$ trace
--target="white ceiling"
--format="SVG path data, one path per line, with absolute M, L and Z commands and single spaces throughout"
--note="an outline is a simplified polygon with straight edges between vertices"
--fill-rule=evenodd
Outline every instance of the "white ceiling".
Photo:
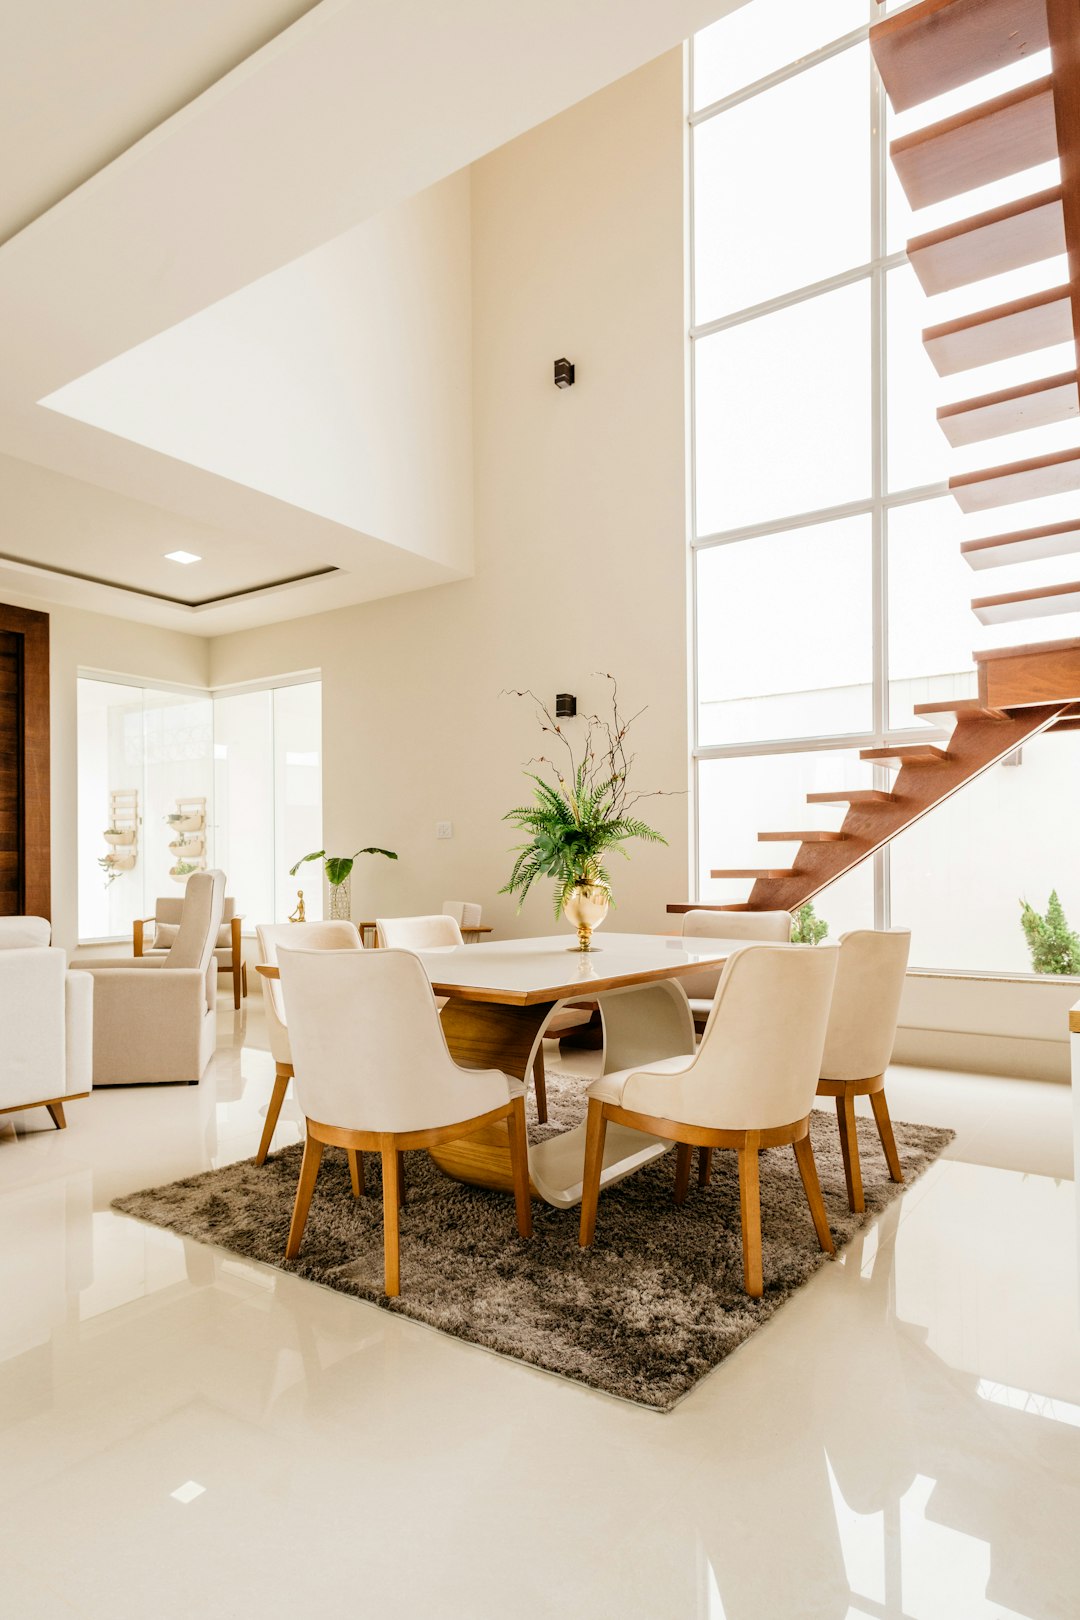
M 154 7 L 132 0 L 44 0 L 8 11 L 0 60 L 0 150 L 18 155 L 0 182 L 0 344 L 0 584 L 207 635 L 461 577 L 444 562 L 389 545 L 336 513 L 320 513 L 40 405 L 42 399 L 435 182 L 654 57 L 732 6 L 732 0 L 346 0 L 155 0 Z M 209 607 L 190 605 L 200 587 L 185 579 L 186 602 L 170 604 L 148 595 L 147 555 L 158 557 L 166 549 L 214 547 L 216 591 L 258 590 L 275 547 L 311 567 L 340 567 L 340 574 Z M 36 575 L 34 563 L 69 572 Z

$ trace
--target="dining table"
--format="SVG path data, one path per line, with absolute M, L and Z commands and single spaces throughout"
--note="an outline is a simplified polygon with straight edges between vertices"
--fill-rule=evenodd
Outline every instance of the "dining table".
M 696 1045 L 693 1018 L 677 980 L 709 968 L 722 968 L 730 955 L 752 942 L 739 939 L 605 932 L 589 952 L 581 952 L 568 934 L 429 948 L 415 952 L 427 974 L 436 997 L 444 998 L 440 1021 L 452 1057 L 464 1067 L 500 1070 L 527 1085 L 550 1018 L 562 1002 L 597 1001 L 604 1026 L 604 1073 L 692 1055 Z M 561 1209 L 580 1202 L 584 1160 L 585 1122 L 529 1145 L 531 1195 Z M 453 1179 L 494 1190 L 513 1191 L 508 1135 L 498 1124 L 427 1150 L 440 1169 Z M 672 1142 L 615 1124 L 606 1133 L 602 1185 L 611 1183 L 672 1149 Z M 259 973 L 278 978 L 278 967 L 261 963 Z M 781 949 L 805 949 L 799 946 L 775 945 Z

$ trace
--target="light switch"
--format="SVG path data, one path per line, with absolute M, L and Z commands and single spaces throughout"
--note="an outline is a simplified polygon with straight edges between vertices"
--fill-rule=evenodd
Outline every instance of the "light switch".
M 450 839 L 453 835 L 453 829 L 451 821 L 441 821 L 436 824 L 436 839 Z

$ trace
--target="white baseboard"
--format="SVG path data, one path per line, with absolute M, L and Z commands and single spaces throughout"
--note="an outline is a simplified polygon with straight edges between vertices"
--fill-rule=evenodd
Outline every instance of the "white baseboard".
M 1068 1040 L 1048 1040 L 1026 1037 L 902 1026 L 898 1029 L 892 1062 L 924 1067 L 976 1072 L 1070 1084 L 1070 1057 Z

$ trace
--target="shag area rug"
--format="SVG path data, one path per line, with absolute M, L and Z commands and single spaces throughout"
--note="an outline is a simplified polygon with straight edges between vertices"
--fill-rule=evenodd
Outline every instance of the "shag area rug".
M 424 1151 L 406 1158 L 407 1201 L 401 1215 L 401 1296 L 390 1301 L 382 1292 L 382 1208 L 379 1157 L 365 1154 L 366 1197 L 352 1198 L 345 1152 L 326 1148 L 298 1259 L 283 1261 L 302 1152 L 298 1144 L 271 1156 L 260 1169 L 250 1159 L 113 1201 L 124 1213 L 366 1300 L 473 1343 L 654 1409 L 670 1410 L 691 1387 L 766 1322 L 827 1259 L 818 1247 L 793 1153 L 788 1147 L 763 1151 L 760 1166 L 765 1292 L 759 1301 L 743 1293 L 736 1154 L 717 1151 L 710 1187 L 698 1189 L 695 1172 L 684 1207 L 673 1205 L 674 1151 L 601 1194 L 596 1239 L 591 1250 L 578 1249 L 578 1209 L 561 1211 L 534 1200 L 534 1237 L 517 1236 L 512 1197 L 457 1183 L 440 1173 Z M 867 1212 L 849 1213 L 835 1114 L 814 1110 L 811 1135 L 831 1228 L 838 1250 L 904 1190 L 889 1180 L 873 1119 L 857 1120 Z M 537 1127 L 530 1088 L 530 1139 L 536 1141 L 578 1123 L 586 1114 L 586 1079 L 548 1072 L 549 1125 Z M 954 1137 L 950 1130 L 893 1122 L 907 1186 L 921 1175 Z

